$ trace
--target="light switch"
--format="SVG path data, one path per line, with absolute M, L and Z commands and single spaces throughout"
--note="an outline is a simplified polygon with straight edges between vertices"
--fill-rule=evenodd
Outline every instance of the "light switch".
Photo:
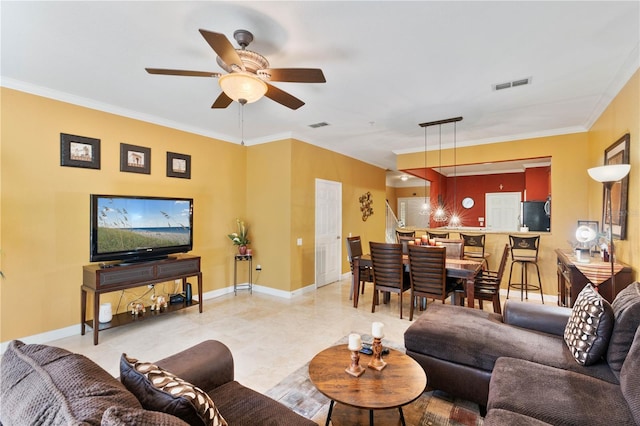
M 298 238 L 297 241 L 297 246 L 302 246 L 303 240 L 302 242 L 302 238 Z

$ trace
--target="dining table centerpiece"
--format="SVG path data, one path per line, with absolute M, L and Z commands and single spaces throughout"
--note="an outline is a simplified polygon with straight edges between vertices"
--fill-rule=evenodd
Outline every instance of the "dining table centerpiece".
M 232 241 L 234 245 L 238 246 L 238 250 L 240 255 L 246 255 L 247 251 L 247 245 L 251 242 L 248 238 L 248 225 L 245 224 L 245 222 L 239 219 L 236 219 L 237 231 L 227 235 Z

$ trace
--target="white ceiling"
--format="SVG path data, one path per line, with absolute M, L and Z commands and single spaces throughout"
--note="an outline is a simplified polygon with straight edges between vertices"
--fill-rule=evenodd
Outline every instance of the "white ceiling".
M 377 1 L 269 2 L 173 1 L 107 2 L 13 2 L 2 0 L 1 5 L 1 85 L 238 143 L 242 140 L 240 106 L 236 103 L 223 110 L 209 108 L 220 92 L 216 79 L 149 75 L 144 67 L 171 68 L 221 72 L 214 52 L 198 32 L 200 28 L 223 33 L 235 44 L 231 35 L 238 29 L 249 29 L 256 38 L 249 48 L 266 56 L 272 67 L 321 67 L 328 83 L 324 84 L 272 83 L 307 103 L 298 110 L 291 110 L 266 98 L 244 108 L 244 141 L 248 145 L 291 137 L 394 171 L 396 153 L 424 151 L 424 130 L 418 124 L 462 115 L 465 119 L 457 124 L 457 147 L 546 135 L 585 131 L 639 66 L 640 1 L 494 2 Z M 492 84 L 532 77 L 531 85 L 494 92 Z M 452 140 L 448 126 L 442 128 L 442 148 L 449 147 Z M 326 121 L 330 126 L 313 129 L 308 125 Z M 429 141 L 439 129 L 429 127 Z

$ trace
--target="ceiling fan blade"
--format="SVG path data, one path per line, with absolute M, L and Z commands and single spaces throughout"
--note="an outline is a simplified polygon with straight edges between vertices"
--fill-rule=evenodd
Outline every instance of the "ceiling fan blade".
M 222 34 L 200 29 L 199 31 L 208 43 L 221 59 L 229 66 L 236 65 L 245 72 L 244 65 L 240 57 L 231 43 L 226 36 Z
M 168 75 L 184 76 L 205 77 L 220 77 L 220 73 L 201 71 L 180 70 L 170 69 L 149 68 L 145 68 L 146 71 L 151 74 Z
M 289 82 L 312 83 L 325 83 L 326 80 L 321 69 L 309 68 L 273 68 L 271 69 L 260 70 L 260 73 L 265 73 L 270 75 L 270 80 L 273 81 Z
M 295 110 L 299 108 L 305 104 L 304 102 L 288 93 L 268 83 L 267 84 L 268 88 L 265 96 L 291 109 Z
M 226 108 L 234 101 L 223 92 L 221 92 L 221 93 L 215 101 L 211 107 L 212 108 Z

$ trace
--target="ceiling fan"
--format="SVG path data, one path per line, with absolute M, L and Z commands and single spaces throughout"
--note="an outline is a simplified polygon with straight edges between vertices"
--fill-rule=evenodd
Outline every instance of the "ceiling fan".
M 245 49 L 253 40 L 253 34 L 246 30 L 238 30 L 234 32 L 234 38 L 241 48 L 236 50 L 224 34 L 209 31 L 201 29 L 199 31 L 218 56 L 216 59 L 219 66 L 225 70 L 228 74 L 222 74 L 215 72 L 152 68 L 145 68 L 148 73 L 153 74 L 219 78 L 219 83 L 223 91 L 214 102 L 211 108 L 227 108 L 234 100 L 242 104 L 254 102 L 260 99 L 263 95 L 287 107 L 295 110 L 304 105 L 303 101 L 269 83 L 273 81 L 284 82 L 309 83 L 326 83 L 325 77 L 321 69 L 311 68 L 270 68 L 267 59 L 258 53 Z

